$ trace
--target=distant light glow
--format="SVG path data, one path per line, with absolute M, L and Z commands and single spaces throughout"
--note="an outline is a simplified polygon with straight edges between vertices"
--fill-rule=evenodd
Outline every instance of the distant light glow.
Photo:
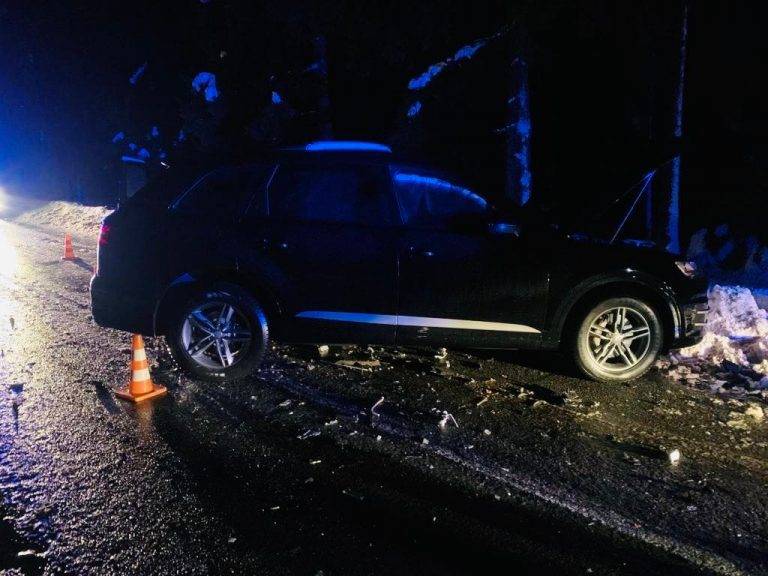
M 304 150 L 309 151 L 374 151 L 390 153 L 392 152 L 390 147 L 382 144 L 369 142 L 355 141 L 318 141 L 306 145 Z
M 278 105 L 282 103 L 282 99 L 281 95 L 277 92 L 276 91 L 272 91 L 271 96 L 271 100 L 273 104 Z
M 11 277 L 18 271 L 18 259 L 15 247 L 8 239 L 4 230 L 0 230 L 0 277 Z

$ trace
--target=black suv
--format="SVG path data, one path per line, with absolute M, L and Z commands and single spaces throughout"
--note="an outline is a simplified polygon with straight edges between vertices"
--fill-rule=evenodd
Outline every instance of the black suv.
M 298 149 L 283 150 L 254 162 L 205 170 L 168 169 L 104 220 L 99 241 L 98 266 L 91 283 L 93 317 L 99 325 L 145 334 L 164 334 L 178 363 L 192 374 L 209 379 L 227 380 L 246 376 L 258 367 L 271 336 L 288 343 L 365 343 L 508 349 L 567 349 L 587 376 L 604 381 L 627 381 L 648 371 L 661 349 L 695 343 L 706 316 L 706 282 L 694 276 L 690 265 L 660 251 L 623 245 L 575 240 L 516 211 L 495 209 L 481 196 L 440 173 L 396 159 L 385 145 L 351 142 L 317 142 Z

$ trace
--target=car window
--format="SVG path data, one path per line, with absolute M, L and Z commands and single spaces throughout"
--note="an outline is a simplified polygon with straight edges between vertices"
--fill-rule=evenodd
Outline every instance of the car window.
M 259 195 L 270 172 L 270 167 L 261 165 L 244 167 L 217 169 L 205 175 L 196 182 L 174 202 L 171 208 L 181 212 L 203 214 L 220 218 L 234 218 L 240 215 L 247 207 L 250 213 L 257 213 L 264 209 L 264 202 L 263 193 Z
M 365 225 L 389 225 L 395 222 L 396 215 L 395 203 L 387 186 L 386 169 L 380 166 L 350 165 L 319 166 L 313 165 L 287 165 L 280 166 L 269 187 L 269 213 L 271 217 L 284 220 L 350 223 Z
M 445 227 L 461 215 L 481 214 L 487 212 L 490 208 L 486 200 L 468 189 L 436 176 L 410 170 L 392 169 L 393 184 L 404 223 L 408 225 L 436 227 Z

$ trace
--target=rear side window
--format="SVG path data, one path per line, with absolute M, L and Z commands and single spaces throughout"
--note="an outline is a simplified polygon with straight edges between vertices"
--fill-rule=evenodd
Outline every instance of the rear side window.
M 271 217 L 284 220 L 351 223 L 363 225 L 389 225 L 395 223 L 396 207 L 388 185 L 387 169 L 381 166 L 351 165 L 313 166 L 307 165 L 281 165 L 269 186 L 269 213 Z
M 490 208 L 485 199 L 464 187 L 457 185 L 437 176 L 409 170 L 392 169 L 393 184 L 403 220 L 406 225 L 433 227 L 446 227 L 461 216 L 484 213 Z
M 270 166 L 254 166 L 217 169 L 205 175 L 196 182 L 174 202 L 171 208 L 186 213 L 202 214 L 219 218 L 234 219 L 240 215 L 247 209 L 250 214 L 257 214 L 264 209 L 264 186 L 270 172 Z

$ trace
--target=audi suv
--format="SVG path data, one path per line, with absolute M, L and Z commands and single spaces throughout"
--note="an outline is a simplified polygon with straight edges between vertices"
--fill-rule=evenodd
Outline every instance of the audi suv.
M 385 145 L 356 142 L 317 142 L 298 148 L 276 151 L 252 161 L 234 165 L 171 167 L 104 219 L 98 244 L 98 263 L 91 284 L 93 318 L 100 325 L 148 335 L 164 335 L 177 362 L 192 375 L 213 381 L 242 378 L 257 369 L 271 339 L 294 343 L 347 343 L 567 351 L 587 377 L 609 382 L 629 381 L 646 373 L 662 350 L 693 344 L 699 339 L 707 308 L 706 282 L 697 276 L 692 265 L 662 251 L 620 243 L 591 241 L 562 233 L 521 209 L 495 207 L 482 195 L 438 171 L 400 159 Z

